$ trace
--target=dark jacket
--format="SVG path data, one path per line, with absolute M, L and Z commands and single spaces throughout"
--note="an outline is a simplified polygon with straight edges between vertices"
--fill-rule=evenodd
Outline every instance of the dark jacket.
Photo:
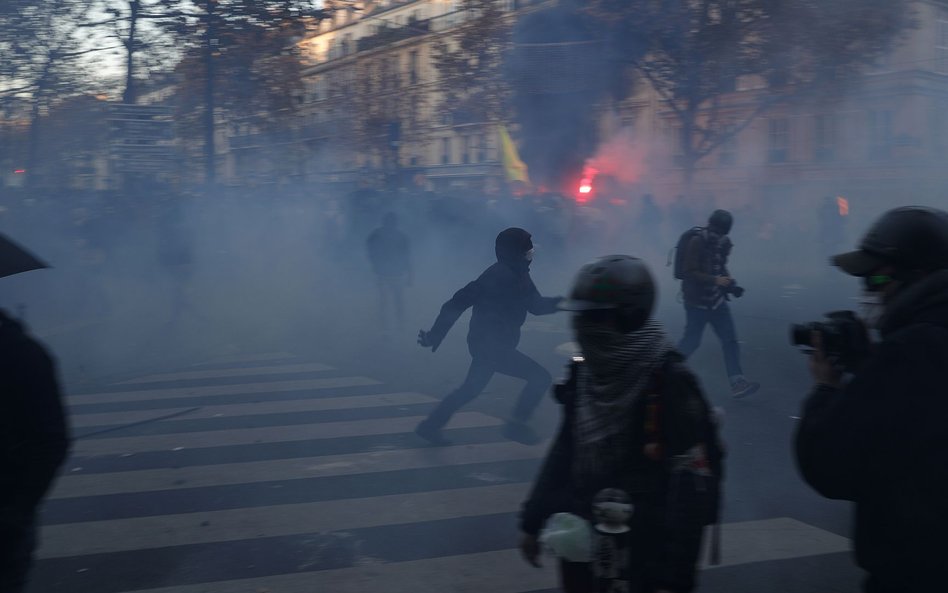
M 686 305 L 696 307 L 707 307 L 710 296 L 710 291 L 714 290 L 716 276 L 712 269 L 713 256 L 706 240 L 707 229 L 702 229 L 699 233 L 692 237 L 686 245 L 682 263 L 682 295 Z M 731 250 L 731 243 L 729 238 L 725 236 L 722 240 L 721 247 L 724 251 L 723 256 L 724 264 L 721 271 L 724 276 L 731 276 L 726 264 Z
M 0 311 L 0 469 L 0 520 L 31 521 L 41 500 L 48 490 L 56 473 L 66 458 L 69 445 L 69 437 L 53 360 L 43 347 L 24 332 L 20 324 Z
M 411 274 L 411 258 L 410 241 L 407 235 L 396 227 L 390 226 L 382 226 L 373 231 L 367 239 L 367 248 L 370 261 L 375 274 L 384 277 L 403 277 Z
M 854 545 L 858 564 L 885 590 L 926 591 L 945 590 L 944 563 L 948 553 L 948 323 L 948 270 L 924 278 L 895 296 L 888 305 L 881 325 L 882 341 L 849 383 L 839 390 L 826 386 L 817 386 L 806 401 L 796 437 L 796 458 L 803 476 L 810 485 L 826 497 L 856 502 Z
M 454 296 L 444 304 L 429 334 L 433 344 L 436 349 L 458 318 L 469 308 L 473 307 L 467 340 L 472 356 L 493 356 L 502 351 L 515 349 L 519 343 L 522 327 L 528 312 L 535 315 L 551 314 L 556 312 L 560 297 L 542 297 L 530 277 L 527 266 L 520 266 L 513 262 L 499 261 L 487 269 L 475 280 L 456 292 Z
M 646 457 L 645 410 L 647 399 L 640 397 L 632 417 L 643 421 L 633 422 L 621 445 L 628 448 L 625 473 L 577 482 L 572 473 L 577 390 L 575 362 L 567 381 L 555 387 L 555 397 L 563 407 L 563 420 L 558 434 L 547 456 L 520 514 L 520 528 L 524 533 L 537 534 L 549 517 L 558 512 L 567 512 L 591 519 L 592 498 L 603 488 L 619 488 L 629 493 L 635 507 L 631 533 L 635 538 L 630 547 L 634 563 L 641 566 L 648 582 L 657 587 L 680 593 L 691 591 L 695 585 L 695 574 L 707 509 L 701 507 L 694 495 L 699 487 L 692 489 L 683 483 L 681 474 L 669 472 L 669 459 L 686 451 L 699 441 L 699 417 L 710 412 L 693 375 L 682 364 L 681 354 L 670 353 L 663 367 L 660 380 L 656 378 L 645 393 L 661 391 L 663 398 L 661 410 L 664 458 L 657 461 Z M 677 504 L 668 504 L 673 498 Z

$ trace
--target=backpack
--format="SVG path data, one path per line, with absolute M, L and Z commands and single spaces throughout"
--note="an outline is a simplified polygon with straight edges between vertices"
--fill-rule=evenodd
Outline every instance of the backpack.
M 669 253 L 667 266 L 674 264 L 673 273 L 675 279 L 680 280 L 684 280 L 684 255 L 688 244 L 694 236 L 698 236 L 703 238 L 705 227 L 696 226 L 689 229 L 682 234 L 675 246 Z

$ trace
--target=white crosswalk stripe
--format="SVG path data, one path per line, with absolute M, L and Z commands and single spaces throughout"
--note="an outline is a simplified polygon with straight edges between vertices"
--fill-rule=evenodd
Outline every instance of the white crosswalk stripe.
M 287 374 L 321 372 L 333 370 L 331 366 L 320 363 L 302 363 L 304 364 L 253 367 L 245 367 L 226 369 L 203 370 L 156 374 L 119 382 L 118 385 L 129 385 L 164 382 L 208 379 Z
M 159 418 L 165 415 L 191 410 L 188 414 L 168 419 L 168 421 L 248 416 L 297 412 L 309 412 L 368 408 L 372 407 L 397 406 L 431 403 L 437 400 L 429 396 L 412 392 L 397 392 L 380 394 L 312 399 L 284 400 L 272 400 L 240 404 L 227 404 L 203 406 L 198 409 L 183 407 L 116 412 L 112 413 L 95 413 L 74 415 L 71 419 L 71 426 L 76 427 L 84 427 L 129 424 Z
M 438 401 L 427 394 L 389 390 L 369 377 L 327 377 L 286 380 L 287 375 L 328 371 L 331 367 L 281 353 L 246 359 L 266 366 L 233 368 L 236 359 L 128 380 L 122 384 L 136 389 L 71 396 L 72 426 L 94 433 L 100 428 L 125 427 L 112 434 L 80 439 L 47 504 L 56 519 L 43 526 L 37 571 L 42 574 L 46 563 L 66 562 L 95 565 L 87 572 L 56 575 L 58 589 L 78 593 L 410 593 L 437 591 L 456 593 L 521 593 L 557 587 L 552 558 L 541 571 L 528 566 L 517 553 L 515 516 L 532 483 L 533 470 L 545 454 L 550 443 L 528 446 L 500 439 L 500 418 L 465 410 L 455 415 L 446 431 L 480 431 L 475 442 L 443 447 L 427 447 L 410 433 L 423 416 L 399 409 Z M 330 534 L 406 533 L 405 538 L 385 545 L 414 548 L 414 528 L 448 529 L 459 521 L 482 521 L 496 529 L 510 515 L 509 528 L 491 548 L 447 547 L 424 552 L 424 558 L 390 559 L 358 552 L 342 569 L 319 555 L 301 554 L 293 568 L 270 575 L 252 571 L 231 574 L 226 562 L 214 562 L 218 548 L 267 541 L 297 542 Z M 850 540 L 789 517 L 723 525 L 723 567 L 849 551 Z M 130 579 L 107 560 L 118 553 L 148 563 L 150 558 L 189 568 L 150 579 Z M 169 400 L 209 397 L 212 403 L 188 407 Z M 277 452 L 271 447 L 306 442 L 306 450 Z M 331 413 L 318 423 L 311 414 L 300 425 L 294 414 Z M 83 404 L 109 404 L 108 411 L 82 412 Z M 260 394 L 260 401 L 230 400 L 246 394 Z M 138 456 L 148 454 L 153 465 L 136 466 Z M 313 391 L 312 397 L 279 395 L 295 391 Z M 140 402 L 156 402 L 156 409 L 135 409 Z M 292 497 L 284 499 L 272 493 L 294 489 Z M 479 537 L 467 531 L 447 540 Z M 246 501 L 224 491 L 239 488 Z M 185 420 L 196 421 L 193 430 L 184 432 Z M 494 475 L 492 468 L 517 467 Z M 166 419 L 161 418 L 184 410 L 190 413 Z M 233 446 L 244 452 L 228 458 Z M 331 493 L 320 489 L 335 480 Z M 323 443 L 341 448 L 323 451 Z M 351 394 L 334 395 L 336 388 Z

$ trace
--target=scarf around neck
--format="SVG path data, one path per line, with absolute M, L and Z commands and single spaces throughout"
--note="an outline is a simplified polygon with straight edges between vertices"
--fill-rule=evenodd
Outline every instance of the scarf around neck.
M 596 324 L 577 324 L 577 336 L 585 361 L 581 366 L 577 382 L 578 394 L 575 423 L 576 447 L 574 469 L 582 475 L 596 475 L 604 470 L 608 471 L 618 452 L 610 445 L 614 438 L 629 433 L 634 405 L 649 384 L 653 376 L 673 348 L 660 324 L 650 319 L 641 329 L 623 335 L 609 327 Z

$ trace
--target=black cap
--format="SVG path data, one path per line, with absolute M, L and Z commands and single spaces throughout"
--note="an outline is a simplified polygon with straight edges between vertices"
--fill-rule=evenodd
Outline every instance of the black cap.
M 882 215 L 870 228 L 857 250 L 832 257 L 831 262 L 852 276 L 866 276 L 885 264 L 907 270 L 934 270 L 948 268 L 948 213 L 934 208 L 911 206 L 891 210 Z

